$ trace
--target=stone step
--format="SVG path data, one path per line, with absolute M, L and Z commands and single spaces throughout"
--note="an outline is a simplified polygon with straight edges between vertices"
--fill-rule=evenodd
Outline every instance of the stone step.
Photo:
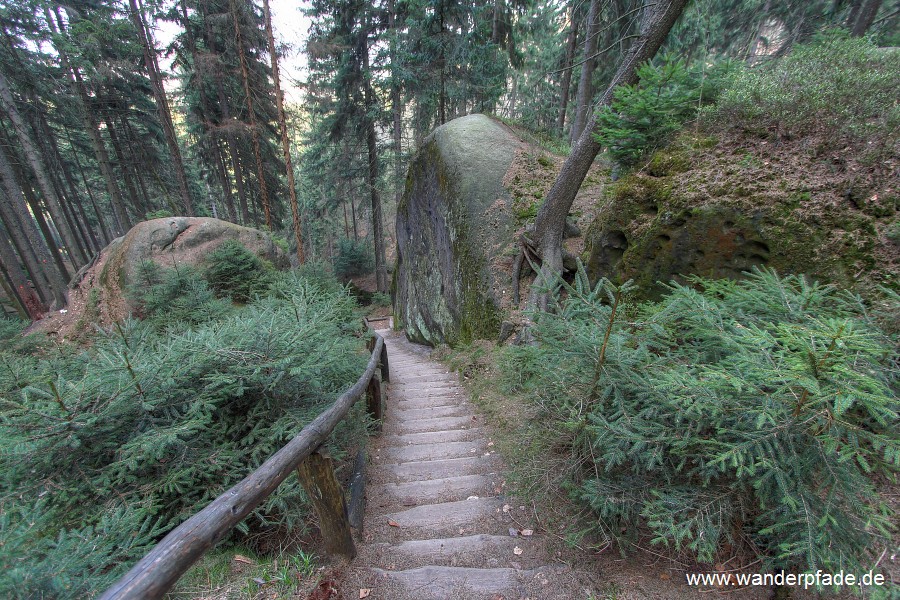
M 506 600 L 518 600 L 526 597 L 539 598 L 548 596 L 528 595 L 528 589 L 534 589 L 536 579 L 550 583 L 538 570 L 530 571 L 507 568 L 482 569 L 462 567 L 426 566 L 418 568 L 400 571 L 372 569 L 377 578 L 387 584 L 395 584 L 416 600 L 488 600 L 498 596 Z M 378 600 L 391 596 L 379 596 Z
M 424 399 L 412 399 L 408 400 L 402 399 L 392 402 L 394 410 L 418 409 L 431 408 L 440 408 L 450 406 L 469 406 L 460 396 L 449 396 L 444 398 Z
M 474 499 L 423 505 L 397 512 L 386 514 L 387 519 L 394 522 L 401 528 L 425 528 L 440 530 L 444 528 L 470 525 L 496 515 L 497 508 L 501 506 L 501 501 L 494 497 L 480 498 Z
M 455 391 L 450 393 L 430 393 L 415 392 L 415 393 L 397 390 L 389 390 L 388 396 L 391 402 L 396 403 L 397 407 L 402 407 L 401 403 L 408 402 L 418 404 L 422 407 L 434 405 L 447 404 L 460 404 L 465 402 L 465 395 Z
M 482 455 L 488 451 L 486 442 L 482 440 L 468 441 L 444 442 L 425 445 L 421 444 L 380 448 L 375 451 L 375 462 L 405 463 L 423 461 L 430 461 Z
M 442 502 L 451 502 L 464 500 L 473 495 L 488 496 L 493 494 L 497 476 L 491 477 L 483 475 L 465 475 L 436 479 L 396 483 L 376 484 L 370 485 L 367 494 L 370 504 L 375 506 L 408 505 Z
M 386 568 L 397 561 L 408 568 L 435 565 L 458 567 L 501 568 L 514 566 L 510 563 L 526 564 L 532 560 L 532 555 L 538 553 L 535 545 L 525 538 L 480 534 L 468 536 L 405 541 L 397 544 L 377 544 L 373 546 L 374 566 Z M 523 552 L 517 556 L 514 551 L 517 547 Z
M 410 372 L 404 374 L 400 377 L 396 377 L 396 382 L 403 383 L 459 383 L 456 377 L 445 372 Z
M 453 416 L 423 419 L 419 419 L 407 422 L 394 423 L 395 427 L 386 426 L 385 429 L 401 434 L 412 433 L 438 431 L 452 429 L 462 429 L 474 423 L 472 417 L 467 415 L 461 416 Z
M 386 463 L 378 466 L 386 481 L 400 482 L 407 481 L 420 481 L 468 475 L 484 475 L 494 472 L 495 461 L 490 457 L 478 456 L 471 457 L 429 461 L 423 461 L 400 463 Z
M 399 407 L 394 409 L 392 417 L 403 423 L 408 423 L 414 421 L 426 419 L 431 419 L 443 417 L 454 417 L 466 415 L 470 415 L 470 408 L 457 404 L 422 408 L 405 408 Z
M 466 441 L 476 439 L 484 439 L 488 436 L 482 428 L 470 428 L 468 429 L 461 429 L 394 435 L 383 435 L 379 440 L 380 447 L 395 447 L 412 445 L 442 443 L 447 442 Z

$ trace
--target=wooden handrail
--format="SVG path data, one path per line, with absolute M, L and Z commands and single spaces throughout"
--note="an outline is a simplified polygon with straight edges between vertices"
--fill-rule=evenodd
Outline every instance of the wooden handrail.
M 332 406 L 319 415 L 296 436 L 256 470 L 169 533 L 125 575 L 101 595 L 99 600 L 124 599 L 160 599 L 187 570 L 265 499 L 322 444 L 360 396 L 366 391 L 379 365 L 383 360 L 382 369 L 386 371 L 387 355 L 383 338 L 374 332 L 375 341 L 366 370 L 356 383 L 337 399 Z

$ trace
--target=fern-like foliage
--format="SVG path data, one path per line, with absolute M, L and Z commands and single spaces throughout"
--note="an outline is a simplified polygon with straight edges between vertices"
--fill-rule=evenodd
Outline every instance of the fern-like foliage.
M 794 276 L 781 277 L 769 270 L 756 270 L 742 281 L 692 279 L 690 286 L 673 284 L 661 302 L 639 305 L 627 304 L 627 285 L 618 288 L 604 280 L 592 289 L 582 269 L 555 313 L 538 316 L 534 332 L 538 345 L 510 348 L 505 358 L 508 383 L 540 402 L 564 439 L 576 468 L 571 482 L 574 496 L 592 510 L 597 529 L 613 539 L 649 532 L 654 542 L 692 552 L 700 562 L 713 561 L 725 543 L 752 542 L 771 567 L 834 570 L 862 565 L 867 550 L 891 537 L 890 517 L 873 484 L 875 476 L 895 477 L 899 464 L 897 339 L 879 330 L 858 297 Z

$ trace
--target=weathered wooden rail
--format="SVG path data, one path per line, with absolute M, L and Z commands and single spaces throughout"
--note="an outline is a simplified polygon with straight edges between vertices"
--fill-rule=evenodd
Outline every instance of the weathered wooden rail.
M 167 535 L 124 576 L 100 596 L 100 600 L 123 599 L 160 599 L 187 570 L 273 492 L 295 470 L 317 513 L 327 551 L 352 558 L 356 552 L 351 533 L 343 491 L 335 477 L 330 460 L 319 448 L 363 393 L 367 392 L 367 410 L 373 418 L 380 420 L 382 415 L 381 381 L 390 381 L 387 350 L 382 337 L 376 333 L 369 345 L 371 355 L 365 371 L 359 380 L 289 442 L 256 470 Z

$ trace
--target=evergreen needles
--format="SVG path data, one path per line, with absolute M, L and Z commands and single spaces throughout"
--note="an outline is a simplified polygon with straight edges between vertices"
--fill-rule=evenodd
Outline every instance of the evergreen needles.
M 152 322 L 130 321 L 97 339 L 90 350 L 79 353 L 49 352 L 39 358 L 0 350 L 0 439 L 4 450 L 0 460 L 0 597 L 81 597 L 103 589 L 165 533 L 253 470 L 288 441 L 360 375 L 367 357 L 354 330 L 354 303 L 347 292 L 294 275 L 283 275 L 272 285 L 270 293 L 242 309 L 217 318 L 188 318 L 160 332 Z M 290 478 L 244 524 L 246 530 L 303 528 L 307 517 L 306 500 L 295 478 Z M 363 430 L 365 420 L 359 415 L 346 421 L 333 437 L 337 455 Z
M 540 402 L 567 446 L 576 467 L 572 482 L 573 496 L 592 510 L 597 530 L 610 538 L 631 539 L 648 532 L 655 543 L 691 551 L 701 563 L 715 560 L 724 544 L 748 543 L 761 552 L 770 568 L 831 569 L 862 567 L 867 552 L 891 537 L 891 522 L 874 484 L 877 477 L 895 478 L 899 464 L 897 340 L 876 327 L 859 298 L 794 276 L 780 277 L 772 271 L 755 271 L 742 281 L 692 279 L 692 287 L 672 284 L 662 301 L 638 306 L 626 304 L 627 287 L 616 288 L 606 280 L 591 289 L 582 270 L 555 314 L 541 314 L 534 329 L 538 345 L 510 348 L 505 358 L 508 381 Z

